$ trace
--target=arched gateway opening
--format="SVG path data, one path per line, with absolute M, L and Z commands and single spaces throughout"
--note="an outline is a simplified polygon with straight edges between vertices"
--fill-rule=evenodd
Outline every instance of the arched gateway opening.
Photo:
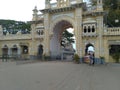
M 85 55 L 89 54 L 90 51 L 94 52 L 94 48 L 93 44 L 89 43 L 86 45 L 85 51 Z
M 73 51 L 74 53 L 75 49 L 73 49 L 73 43 L 71 46 L 69 43 L 69 45 L 65 42 L 67 45 L 66 44 L 64 48 L 61 44 L 61 41 L 63 36 L 62 36 L 64 31 L 68 29 L 69 28 L 73 28 L 73 25 L 69 22 L 65 20 L 60 20 L 62 21 L 57 22 L 53 28 L 53 35 L 50 41 L 50 52 L 51 56 L 61 58 L 64 52 L 65 53 L 66 51 L 66 54 L 68 49 L 69 53 L 69 57 L 72 53 L 73 55 Z M 69 33 L 69 30 L 68 31 Z

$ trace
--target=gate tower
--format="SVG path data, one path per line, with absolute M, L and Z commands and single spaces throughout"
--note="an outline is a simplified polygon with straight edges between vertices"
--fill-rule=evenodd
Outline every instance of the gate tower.
M 33 18 L 32 31 L 40 29 L 43 30 L 44 34 L 43 38 L 41 39 L 41 43 L 43 46 L 43 50 L 44 54 L 49 55 L 55 54 L 59 55 L 60 53 L 61 46 L 60 45 L 61 32 L 63 32 L 66 28 L 64 27 L 70 27 L 74 28 L 74 33 L 76 40 L 76 53 L 81 57 L 83 57 L 86 53 L 86 46 L 88 45 L 92 45 L 94 48 L 96 57 L 102 56 L 104 49 L 103 47 L 102 49 L 103 44 L 103 40 L 102 36 L 103 32 L 103 16 L 104 14 L 103 9 L 102 0 L 97 0 L 97 5 L 93 7 L 87 7 L 86 3 L 81 0 L 56 0 L 56 2 L 52 3 L 50 2 L 53 0 L 45 0 L 45 9 L 39 11 L 42 12 L 42 15 L 37 15 L 38 11 L 36 7 L 33 11 Z M 35 36 L 35 33 L 33 33 L 33 36 Z M 34 38 L 33 39 L 34 41 Z

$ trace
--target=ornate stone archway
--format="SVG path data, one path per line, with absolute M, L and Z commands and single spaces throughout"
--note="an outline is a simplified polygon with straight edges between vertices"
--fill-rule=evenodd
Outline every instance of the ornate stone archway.
M 64 21 L 68 22 L 71 26 L 72 27 L 74 28 L 74 34 L 76 38 L 76 53 L 80 56 L 82 56 L 82 43 L 81 39 L 82 41 L 81 35 L 82 29 L 81 22 L 81 18 L 74 18 L 74 14 L 73 16 L 68 15 L 70 14 L 66 14 L 54 15 L 54 14 L 49 17 L 49 15 L 46 14 L 46 17 L 47 19 L 45 20 L 46 22 L 44 22 L 45 26 L 45 31 L 46 29 L 45 36 L 46 36 L 45 39 L 44 44 L 45 46 L 44 51 L 45 49 L 44 54 L 46 54 L 50 55 L 51 50 L 50 49 L 50 40 L 54 34 L 54 32 L 53 32 L 56 25 L 62 21 Z M 49 20 L 48 19 L 48 18 L 52 18 L 51 19 L 48 23 L 47 21 Z
M 45 29 L 44 27 L 45 31 L 44 44 L 44 54 L 50 55 L 50 40 L 54 34 L 54 28 L 56 25 L 57 24 L 61 21 L 65 21 L 69 22 L 74 29 L 74 34 L 76 38 L 76 52 L 81 58 L 82 56 L 83 51 L 82 49 L 83 45 L 82 47 L 82 22 L 83 14 L 82 16 L 83 12 L 82 14 L 84 7 L 84 3 L 80 0 L 70 1 L 69 0 L 67 1 L 62 0 L 62 4 L 61 1 L 57 0 L 56 4 L 55 2 L 54 5 L 51 3 L 50 2 L 46 3 L 46 7 L 44 8 L 47 8 L 40 11 L 44 14 L 44 25 Z M 38 12 L 36 8 L 34 9 L 34 16 L 35 16 L 36 13 Z M 36 20 L 37 17 L 34 17 L 33 16 L 33 20 Z
M 55 19 L 55 20 L 52 25 L 51 31 L 52 33 L 50 41 L 50 50 L 51 56 L 60 56 L 62 50 L 61 46 L 60 42 L 61 44 L 61 39 L 63 31 L 67 30 L 66 29 L 71 27 L 72 28 L 73 28 L 73 24 L 71 24 L 71 21 L 73 23 L 73 20 L 67 18 L 67 20 L 64 16 L 64 18 L 60 17 L 62 18 Z
M 75 26 L 75 22 L 74 24 L 75 20 L 73 18 L 66 15 L 63 15 L 55 18 L 51 21 L 52 23 L 50 26 L 50 34 L 54 34 L 53 33 L 54 28 L 56 25 L 57 24 L 61 21 L 66 21 L 70 23 L 73 27 L 75 29 L 76 29 Z

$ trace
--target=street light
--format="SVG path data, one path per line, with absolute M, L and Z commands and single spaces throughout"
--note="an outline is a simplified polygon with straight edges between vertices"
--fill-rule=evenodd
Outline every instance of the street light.
M 115 23 L 119 23 L 119 20 L 117 19 L 116 18 Z

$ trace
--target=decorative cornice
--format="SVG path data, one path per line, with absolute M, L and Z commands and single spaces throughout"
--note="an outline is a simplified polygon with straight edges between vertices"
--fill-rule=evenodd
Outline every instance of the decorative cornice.
M 90 16 L 98 16 L 105 15 L 105 12 L 103 11 L 90 11 L 92 12 L 87 11 L 83 13 L 83 17 Z
M 114 37 L 119 37 L 120 35 L 113 35 L 107 34 L 109 35 L 103 34 L 103 37 L 111 37 L 116 36 Z
M 30 21 L 31 24 L 36 24 L 43 23 L 45 21 L 43 20 L 37 20 L 35 21 Z
M 98 34 L 92 34 L 94 35 L 86 34 L 82 34 L 82 37 L 98 37 Z
M 83 7 L 81 8 L 85 9 L 85 3 L 77 3 L 79 4 L 74 4 L 68 7 L 56 8 L 52 8 L 40 10 L 42 13 L 57 13 L 62 12 L 75 10 L 77 8 Z

